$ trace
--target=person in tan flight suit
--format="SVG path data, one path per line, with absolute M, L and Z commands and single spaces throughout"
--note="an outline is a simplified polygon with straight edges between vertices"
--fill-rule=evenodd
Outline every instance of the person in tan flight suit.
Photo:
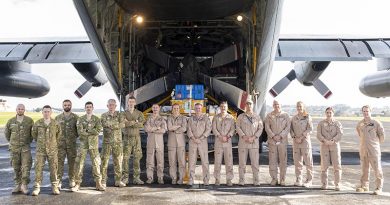
M 269 155 L 269 172 L 272 179 L 271 183 L 272 187 L 278 183 L 277 175 L 278 177 L 278 166 L 280 170 L 280 185 L 285 187 L 285 177 L 287 169 L 287 148 L 288 140 L 287 138 L 290 131 L 290 122 L 289 115 L 281 110 L 281 106 L 278 101 L 274 100 L 273 103 L 273 111 L 266 116 L 265 121 L 265 129 L 267 133 L 268 137 Z
M 167 122 L 168 132 L 169 130 L 168 139 L 168 149 L 169 167 L 169 172 L 172 179 L 172 184 L 183 184 L 183 179 L 185 172 L 185 147 L 186 143 L 185 138 L 185 133 L 187 129 L 187 121 L 186 117 L 180 114 L 180 107 L 177 103 L 172 106 L 172 115 L 168 117 Z M 177 165 L 179 168 L 179 178 L 177 178 Z
M 145 183 L 140 179 L 140 161 L 142 157 L 142 152 L 140 132 L 140 128 L 142 128 L 145 121 L 143 113 L 139 110 L 135 109 L 136 101 L 135 97 L 131 96 L 128 100 L 128 109 L 124 112 L 125 118 L 125 126 L 123 138 L 123 163 L 122 170 L 123 168 L 122 177 L 122 182 L 128 185 L 129 181 L 129 160 L 131 155 L 133 155 L 133 184 L 141 185 Z
M 75 186 L 74 175 L 74 171 L 75 161 L 77 154 L 77 146 L 76 141 L 78 136 L 77 131 L 77 125 L 78 116 L 71 111 L 72 107 L 72 102 L 69 100 L 63 100 L 63 112 L 55 117 L 55 119 L 60 125 L 61 129 L 61 133 L 60 137 L 58 141 L 58 174 L 59 184 L 58 186 L 61 191 L 62 185 L 62 179 L 64 172 L 64 168 L 65 158 L 67 158 L 68 167 L 68 171 L 69 185 L 71 188 Z
M 371 166 L 375 173 L 376 181 L 376 186 L 375 190 L 373 194 L 378 195 L 382 194 L 383 182 L 384 181 L 381 163 L 381 153 L 380 144 L 384 142 L 385 137 L 383 125 L 378 121 L 371 118 L 371 109 L 368 105 L 362 106 L 362 111 L 364 119 L 359 122 L 356 128 L 358 135 L 360 139 L 360 148 L 359 152 L 362 171 L 362 177 L 361 175 L 360 186 L 355 190 L 358 192 L 369 191 L 369 166 Z
M 32 165 L 32 158 L 30 145 L 33 139 L 31 134 L 31 130 L 34 123 L 32 118 L 24 115 L 25 111 L 25 106 L 22 104 L 18 104 L 16 108 L 16 116 L 8 120 L 5 129 L 5 137 L 9 143 L 9 147 L 11 164 L 14 170 L 14 177 L 15 187 L 12 191 L 12 193 L 16 193 L 21 192 L 24 194 L 29 194 L 28 186 L 30 179 L 30 172 Z
M 215 179 L 215 185 L 219 186 L 220 184 L 222 158 L 224 158 L 226 173 L 226 182 L 227 186 L 233 186 L 232 180 L 234 176 L 233 173 L 233 166 L 232 145 L 232 141 L 231 139 L 235 133 L 235 123 L 234 119 L 231 115 L 227 113 L 228 105 L 226 101 L 222 101 L 220 104 L 221 113 L 217 114 L 213 119 L 212 124 L 212 130 L 215 137 L 215 143 L 214 147 L 215 149 L 214 175 Z
M 195 103 L 195 115 L 191 116 L 188 122 L 187 134 L 189 138 L 189 163 L 190 177 L 188 185 L 192 185 L 194 181 L 195 173 L 195 168 L 197 160 L 198 152 L 201 159 L 202 165 L 202 169 L 203 179 L 204 185 L 209 186 L 209 171 L 208 148 L 208 143 L 207 139 L 210 134 L 211 130 L 211 123 L 209 117 L 205 114 L 202 113 L 202 109 L 203 105 L 199 103 Z
M 256 187 L 260 185 L 259 176 L 259 137 L 261 136 L 263 129 L 263 123 L 261 119 L 258 115 L 253 112 L 253 102 L 249 97 L 246 103 L 245 112 L 239 115 L 237 121 L 236 126 L 236 130 L 239 136 L 238 150 L 239 154 L 239 184 L 244 187 L 245 183 L 245 172 L 248 154 L 251 162 L 251 166 L 253 175 L 253 183 Z
M 40 188 L 43 178 L 43 170 L 46 160 L 48 161 L 50 173 L 50 181 L 52 185 L 52 191 L 54 195 L 59 195 L 60 191 L 58 187 L 58 156 L 58 140 L 61 134 L 61 129 L 59 124 L 51 117 L 52 109 L 49 105 L 45 105 L 42 110 L 43 117 L 35 122 L 32 128 L 32 136 L 36 143 L 35 166 L 35 181 L 34 188 L 32 194 L 34 196 L 38 196 L 40 192 Z
M 312 187 L 313 171 L 313 162 L 311 140 L 310 135 L 313 129 L 312 120 L 310 116 L 306 111 L 303 102 L 299 101 L 296 105 L 297 110 L 297 114 L 291 118 L 291 128 L 290 133 L 293 140 L 293 154 L 295 169 L 296 181 L 294 185 L 299 186 Z M 306 179 L 304 184 L 302 184 L 302 177 L 303 161 L 306 166 Z
M 121 181 L 122 177 L 122 170 L 123 152 L 122 133 L 121 129 L 125 127 L 124 115 L 118 111 L 115 111 L 116 107 L 117 107 L 115 99 L 108 99 L 107 105 L 108 111 L 102 114 L 101 118 L 101 122 L 103 129 L 103 142 L 102 146 L 101 159 L 102 163 L 101 165 L 102 185 L 106 188 L 107 178 L 107 174 L 108 164 L 111 153 L 112 153 L 114 167 L 115 179 L 115 186 L 120 187 L 127 186 Z
M 328 189 L 328 168 L 331 164 L 333 165 L 335 190 L 340 192 L 340 182 L 342 173 L 341 160 L 340 141 L 343 134 L 343 131 L 341 123 L 333 118 L 334 112 L 332 107 L 328 107 L 325 111 L 326 119 L 318 123 L 317 130 L 317 138 L 321 143 L 320 147 L 321 163 L 321 177 L 322 189 Z
M 147 156 L 146 160 L 147 182 L 145 182 L 149 184 L 153 183 L 153 174 L 155 166 L 154 160 L 156 156 L 157 162 L 157 175 L 159 184 L 164 184 L 163 176 L 164 164 L 164 146 L 163 135 L 167 130 L 167 125 L 165 119 L 159 114 L 160 110 L 160 106 L 157 104 L 153 104 L 152 109 L 153 113 L 147 120 L 145 124 L 145 130 L 148 134 L 147 139 Z

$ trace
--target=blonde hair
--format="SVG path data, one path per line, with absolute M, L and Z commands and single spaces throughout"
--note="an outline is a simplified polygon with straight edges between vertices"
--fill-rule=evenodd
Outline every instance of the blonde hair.
M 297 106 L 300 105 L 302 106 L 303 112 L 303 116 L 307 116 L 308 114 L 306 110 L 305 104 L 301 101 L 298 101 L 296 104 Z

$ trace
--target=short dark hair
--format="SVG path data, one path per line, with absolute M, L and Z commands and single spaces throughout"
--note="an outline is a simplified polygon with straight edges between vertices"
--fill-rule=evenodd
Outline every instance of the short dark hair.
M 85 107 L 88 105 L 92 105 L 93 107 L 93 103 L 90 101 L 89 101 L 85 103 Z
M 45 105 L 45 107 L 44 105 L 42 109 L 49 108 L 51 110 L 52 109 L 50 105 Z
M 195 103 L 195 105 L 193 106 L 195 106 L 199 105 L 203 107 L 203 104 L 199 103 Z
M 136 100 L 137 99 L 133 96 L 131 96 L 127 99 L 129 100 L 132 99 Z
M 63 103 L 67 102 L 72 103 L 69 99 L 65 99 L 63 102 Z
M 327 107 L 325 111 L 325 112 L 330 110 L 331 111 L 334 113 L 334 109 L 331 107 Z
M 222 101 L 221 100 L 220 105 L 224 104 L 228 105 L 227 101 Z

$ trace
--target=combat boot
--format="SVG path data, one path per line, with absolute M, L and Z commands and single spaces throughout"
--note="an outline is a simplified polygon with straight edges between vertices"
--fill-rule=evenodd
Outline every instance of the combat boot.
M 301 178 L 297 178 L 295 184 L 294 182 L 294 186 L 298 186 L 299 187 L 303 186 L 302 179 Z
M 260 182 L 259 177 L 257 174 L 254 174 L 253 177 L 253 185 L 256 186 L 260 186 Z M 245 186 L 245 181 L 244 184 Z
M 74 187 L 76 185 L 75 181 L 71 181 L 69 184 L 70 188 Z
M 107 181 L 101 181 L 101 186 L 105 188 L 104 189 L 107 187 L 106 182 Z
M 75 184 L 75 186 L 71 188 L 72 193 L 73 192 L 75 192 L 79 191 L 80 185 L 79 184 Z
M 143 185 L 145 183 L 139 178 L 134 178 L 133 180 L 133 184 L 139 185 Z
M 308 180 L 302 185 L 307 188 L 311 188 L 312 184 L 312 181 L 310 180 Z
M 100 180 L 96 182 L 96 189 L 99 191 L 105 191 L 106 190 L 105 186 L 103 186 Z
M 149 179 L 145 182 L 148 184 L 152 184 L 153 183 L 153 179 L 151 178 L 147 178 Z
M 369 191 L 369 188 L 367 187 L 358 187 L 356 190 L 356 192 L 365 192 Z
M 179 179 L 177 182 L 177 184 L 182 185 L 183 183 L 183 179 Z
M 20 191 L 21 185 L 19 184 L 17 185 L 15 185 L 14 190 L 13 188 L 12 193 L 19 193 Z
M 54 195 L 59 195 L 60 193 L 59 187 L 57 186 L 52 186 L 52 191 Z
M 216 186 L 220 186 L 220 179 L 216 178 L 215 180 L 215 184 Z
M 233 184 L 231 180 L 227 180 L 227 186 L 233 186 Z
M 382 195 L 382 189 L 377 188 L 373 193 L 373 195 Z
M 32 194 L 32 196 L 38 196 L 40 192 L 40 184 L 35 184 L 34 187 Z
M 126 186 L 126 184 L 121 181 L 117 181 L 119 182 L 115 182 L 115 186 L 118 187 L 120 187 L 121 188 Z
M 29 192 L 27 185 L 23 184 L 22 184 L 20 188 L 20 190 L 23 194 L 27 195 Z
M 239 182 L 240 187 L 241 186 L 245 186 L 245 180 L 244 179 L 240 179 Z
M 278 182 L 277 179 L 272 179 L 270 184 L 271 186 L 275 186 Z

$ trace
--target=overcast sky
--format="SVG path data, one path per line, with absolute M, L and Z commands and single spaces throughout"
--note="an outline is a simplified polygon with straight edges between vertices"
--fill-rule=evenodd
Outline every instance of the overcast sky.
M 346 35 L 380 37 L 390 37 L 390 29 L 388 25 L 390 1 L 384 0 L 286 0 L 284 4 L 281 34 L 295 34 L 338 35 Z M 75 36 L 87 36 L 71 0 L 1 0 L 0 5 L 0 38 L 62 37 Z M 334 94 L 329 100 L 325 100 L 313 87 L 306 87 L 295 81 L 277 98 L 283 104 L 293 104 L 300 99 L 309 105 L 323 105 L 344 104 L 359 107 L 363 104 L 370 104 L 374 106 L 384 106 L 389 104 L 389 99 L 378 99 L 366 97 L 360 93 L 358 86 L 361 79 L 366 75 L 376 71 L 375 61 L 367 62 L 332 62 L 320 79 L 327 84 Z M 28 99 L 5 97 L 0 97 L 8 100 L 10 106 L 14 107 L 19 101 L 25 103 L 28 109 L 39 107 L 45 104 L 49 104 L 55 107 L 60 107 L 63 99 L 68 98 L 72 100 L 75 107 L 82 107 L 87 100 L 92 100 L 97 108 L 105 108 L 107 99 L 116 98 L 109 83 L 102 87 L 94 88 L 85 96 L 81 99 L 77 99 L 73 93 L 76 88 L 86 80 L 69 64 L 33 64 L 33 72 L 47 79 L 52 88 L 49 94 L 41 98 L 35 99 Z M 293 67 L 292 62 L 275 62 L 273 73 L 270 80 L 270 87 L 287 74 Z M 268 94 L 267 99 L 268 104 L 272 102 L 272 97 Z

